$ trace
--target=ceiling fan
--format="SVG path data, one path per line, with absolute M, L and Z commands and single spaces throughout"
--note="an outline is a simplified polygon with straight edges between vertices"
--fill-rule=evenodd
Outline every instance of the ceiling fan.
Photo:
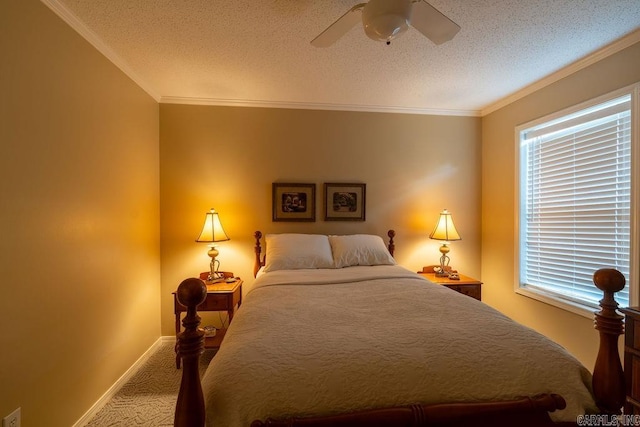
M 367 3 L 362 3 L 353 7 L 332 24 L 319 35 L 311 41 L 312 45 L 318 47 L 329 47 L 350 30 L 361 19 L 366 35 L 370 38 L 377 41 L 386 41 L 387 45 L 395 38 L 407 30 L 408 26 L 412 26 L 437 45 L 441 44 L 452 39 L 461 27 L 424 0 L 371 0 Z

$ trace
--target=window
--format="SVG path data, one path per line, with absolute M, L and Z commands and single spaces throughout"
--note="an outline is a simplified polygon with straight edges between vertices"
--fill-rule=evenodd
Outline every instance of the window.
M 571 309 L 596 308 L 603 293 L 593 285 L 593 273 L 600 268 L 607 267 L 615 268 L 622 272 L 630 283 L 633 223 L 632 196 L 635 187 L 632 183 L 632 118 L 635 114 L 633 105 L 638 86 L 573 110 L 551 116 L 517 128 L 519 147 L 519 234 L 518 238 L 519 266 L 518 292 Z M 622 306 L 629 306 L 629 285 L 616 296 Z

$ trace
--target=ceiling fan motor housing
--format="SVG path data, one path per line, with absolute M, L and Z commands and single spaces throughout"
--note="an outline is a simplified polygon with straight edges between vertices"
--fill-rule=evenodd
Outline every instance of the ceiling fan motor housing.
M 400 34 L 407 30 L 410 21 L 412 4 L 412 0 L 370 0 L 363 9 L 362 14 L 362 19 L 365 32 L 368 37 L 377 41 L 385 41 L 389 42 Z

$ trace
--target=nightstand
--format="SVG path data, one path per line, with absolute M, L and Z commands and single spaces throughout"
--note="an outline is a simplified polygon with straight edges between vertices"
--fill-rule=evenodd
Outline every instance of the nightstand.
M 481 288 L 482 282 L 478 280 L 458 273 L 459 280 L 452 280 L 447 277 L 437 277 L 431 266 L 422 268 L 424 270 L 417 273 L 434 283 L 442 285 L 463 294 L 481 301 Z
M 227 311 L 229 318 L 229 323 L 231 323 L 236 307 L 240 307 L 242 300 L 242 286 L 243 282 L 239 277 L 234 282 L 228 283 L 224 281 L 215 283 L 205 281 L 207 289 L 207 295 L 205 301 L 197 307 L 198 312 L 211 311 Z M 226 328 L 216 330 L 216 335 L 212 337 L 205 337 L 205 341 L 204 345 L 205 349 L 215 349 L 219 348 L 226 333 Z M 181 332 L 181 313 L 186 312 L 186 308 L 178 302 L 176 292 L 173 292 L 174 300 L 175 325 L 176 337 Z M 181 360 L 177 351 L 177 342 L 176 344 L 176 367 L 180 368 Z M 232 273 L 224 272 L 225 278 L 230 278 L 234 277 Z M 205 278 L 208 273 L 203 273 Z M 204 280 L 201 274 L 200 278 Z
M 619 310 L 625 315 L 625 326 L 624 367 L 624 371 L 626 387 L 626 402 L 624 406 L 624 415 L 640 415 L 640 307 L 630 307 Z

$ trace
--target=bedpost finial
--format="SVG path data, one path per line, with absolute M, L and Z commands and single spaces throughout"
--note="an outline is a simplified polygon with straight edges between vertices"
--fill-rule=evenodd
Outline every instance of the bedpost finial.
M 605 292 L 609 292 L 613 293 L 621 291 L 625 287 L 626 281 L 625 277 L 622 273 L 615 269 L 609 268 L 604 268 L 596 271 L 593 276 L 593 281 L 596 286 L 601 290 Z
M 609 268 L 604 268 L 596 271 L 593 276 L 593 282 L 599 289 L 603 291 L 604 297 L 598 302 L 601 310 L 595 313 L 595 328 L 604 333 L 617 337 L 624 332 L 623 317 L 617 310 L 619 306 L 615 298 L 615 293 L 621 291 L 625 286 L 626 280 L 623 274 L 617 270 Z
M 179 303 L 186 307 L 195 307 L 202 303 L 206 299 L 207 293 L 207 289 L 205 284 L 201 279 L 195 278 L 188 278 L 181 282 L 178 288 L 176 295 Z
M 258 242 L 262 237 L 262 232 L 258 230 L 254 232 L 254 237 Z

